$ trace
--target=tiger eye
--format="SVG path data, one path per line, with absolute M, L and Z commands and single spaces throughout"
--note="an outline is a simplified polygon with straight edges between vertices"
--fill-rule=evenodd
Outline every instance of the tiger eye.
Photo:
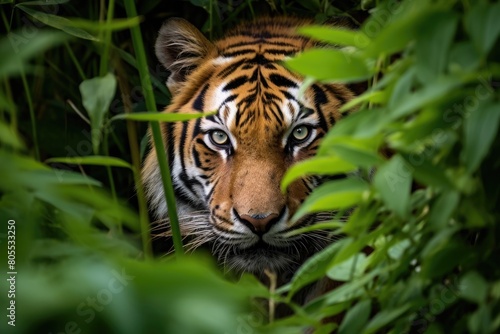
M 220 146 L 228 144 L 229 140 L 228 135 L 223 131 L 219 130 L 215 130 L 210 133 L 210 137 L 212 141 L 215 145 L 220 145 Z
M 292 133 L 293 139 L 298 142 L 301 142 L 307 139 L 309 135 L 309 131 L 310 132 L 308 127 L 304 125 L 302 125 L 295 128 Z

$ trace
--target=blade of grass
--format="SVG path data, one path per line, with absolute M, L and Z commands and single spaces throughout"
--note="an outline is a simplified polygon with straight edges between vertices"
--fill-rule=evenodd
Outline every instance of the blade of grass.
M 177 122 L 190 120 L 198 118 L 210 116 L 215 114 L 217 112 L 197 113 L 171 113 L 145 112 L 134 112 L 136 113 L 124 114 L 120 114 L 116 115 L 109 120 L 111 121 L 124 119 L 128 120 L 141 121 L 152 122 L 150 121 L 167 122 Z
M 148 210 L 145 194 L 140 175 L 141 164 L 139 142 L 137 132 L 137 127 L 135 121 L 127 120 L 126 124 L 127 128 L 128 138 L 133 169 L 134 182 L 136 189 L 139 212 L 139 217 L 141 228 L 150 226 Z M 120 58 L 117 57 L 115 68 L 117 72 L 118 85 L 123 103 L 124 112 L 127 114 L 132 113 L 133 108 L 129 92 L 130 92 L 130 88 L 128 82 L 125 78 L 127 78 L 127 74 L 123 68 L 123 64 Z M 149 231 L 149 227 L 147 230 L 143 230 L 141 234 L 143 235 L 143 242 L 147 240 L 148 249 L 150 249 L 150 235 L 144 231 Z
M 103 41 L 102 44 L 103 51 L 100 60 L 100 67 L 99 72 L 101 77 L 106 75 L 108 71 L 109 57 L 109 48 L 111 44 L 112 30 L 106 30 L 103 32 L 99 31 L 99 39 Z M 112 171 L 110 166 L 106 166 L 106 170 L 109 181 L 110 187 L 114 201 L 117 202 L 117 197 L 115 184 Z M 112 21 L 114 12 L 114 0 L 110 0 L 109 5 L 107 9 L 107 13 L 106 22 L 108 24 Z M 109 157 L 109 146 L 108 142 L 109 138 L 109 131 L 105 130 L 105 136 L 103 142 L 103 150 L 105 155 Z M 101 1 L 100 20 L 100 24 L 105 13 L 104 12 L 106 7 L 104 1 Z M 121 235 L 122 230 L 121 225 L 118 225 L 118 231 Z
M 151 127 L 153 139 L 162 178 L 163 188 L 166 198 L 172 233 L 173 242 L 176 255 L 181 255 L 184 253 L 178 219 L 176 209 L 175 197 L 166 153 L 164 147 L 160 126 L 158 122 L 151 122 Z M 139 26 L 130 28 L 131 32 L 133 45 L 136 52 L 138 67 L 141 81 L 148 110 L 156 110 L 156 105 L 150 78 L 148 71 L 146 56 L 142 39 L 141 30 Z M 132 17 L 138 16 L 134 0 L 126 0 L 124 3 L 127 16 Z M 147 244 L 144 238 L 149 227 L 143 226 L 143 247 L 147 248 Z
M 109 50 L 111 43 L 112 30 L 105 30 L 103 40 L 103 50 L 101 58 L 100 67 L 100 76 L 103 76 L 108 72 Z M 110 0 L 109 5 L 107 11 L 106 24 L 110 24 L 113 19 L 114 9 L 114 0 Z
M 110 166 L 126 168 L 132 169 L 132 166 L 125 161 L 118 158 L 113 157 L 109 156 L 83 156 L 81 157 L 60 157 L 50 158 L 45 161 L 47 163 L 62 163 L 82 165 Z
M 74 54 L 74 53 L 70 46 L 68 42 L 65 42 L 64 45 L 66 49 L 80 76 L 82 80 L 86 80 L 87 78 Z
M 28 105 L 29 113 L 30 113 L 31 125 L 32 134 L 34 147 L 35 157 L 37 161 L 40 161 L 40 154 L 39 147 L 37 130 L 36 123 L 35 114 L 33 106 L 33 103 L 31 95 L 30 88 L 27 82 L 26 77 L 24 70 L 23 68 L 21 71 L 21 75 L 23 86 L 25 93 Z

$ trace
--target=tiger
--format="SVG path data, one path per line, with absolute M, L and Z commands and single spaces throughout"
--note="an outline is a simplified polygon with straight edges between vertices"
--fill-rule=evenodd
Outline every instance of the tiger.
M 332 242 L 328 234 L 321 231 L 290 235 L 293 231 L 325 220 L 327 215 L 311 214 L 291 224 L 291 218 L 306 198 L 323 180 L 318 176 L 307 176 L 295 181 L 283 193 L 279 185 L 287 170 L 298 162 L 313 157 L 327 132 L 342 116 L 339 108 L 356 96 L 352 89 L 343 84 L 314 82 L 301 91 L 305 78 L 287 68 L 284 61 L 309 49 L 318 46 L 318 42 L 297 33 L 297 29 L 313 23 L 310 19 L 283 17 L 265 17 L 242 23 L 227 32 L 221 39 L 211 42 L 192 24 L 182 18 L 169 18 L 161 27 L 155 45 L 155 52 L 159 61 L 170 73 L 166 84 L 173 97 L 171 103 L 165 108 L 164 113 L 186 113 L 215 112 L 209 116 L 184 122 L 162 123 L 162 133 L 170 166 L 182 235 L 190 238 L 186 248 L 207 246 L 218 263 L 229 271 L 237 273 L 251 273 L 264 280 L 270 271 L 276 275 L 279 284 L 286 283 L 306 260 Z M 147 155 L 142 170 L 142 177 L 151 211 L 158 222 L 167 221 L 168 208 L 165 202 L 157 156 L 152 148 Z

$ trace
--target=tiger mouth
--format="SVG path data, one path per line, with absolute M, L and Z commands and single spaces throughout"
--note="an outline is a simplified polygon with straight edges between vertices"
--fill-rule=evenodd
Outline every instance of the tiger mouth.
M 256 274 L 262 274 L 266 269 L 279 274 L 290 272 L 294 272 L 304 261 L 319 250 L 317 244 L 295 243 L 291 242 L 281 246 L 272 245 L 262 240 L 260 240 L 253 245 L 243 248 L 235 246 L 227 249 L 223 252 L 219 252 L 215 254 L 220 264 L 227 270 L 237 273 L 248 272 Z
M 235 254 L 238 255 L 245 252 L 246 253 L 272 253 L 278 251 L 285 251 L 292 247 L 289 245 L 283 245 L 281 246 L 273 245 L 265 241 L 264 241 L 261 236 L 260 239 L 255 243 L 254 244 L 247 247 L 240 247 L 235 250 Z
M 265 269 L 280 273 L 292 272 L 296 269 L 311 256 L 324 248 L 335 239 L 324 230 L 320 230 L 289 236 L 288 234 L 294 230 L 332 218 L 332 214 L 319 214 L 311 215 L 294 226 L 280 231 L 270 231 L 259 236 L 253 233 L 244 235 L 238 233 L 234 234 L 227 231 L 217 231 L 217 227 L 210 223 L 210 213 L 206 211 L 199 212 L 181 216 L 180 221 L 181 232 L 184 237 L 186 251 L 191 252 L 200 249 L 210 252 L 224 270 L 238 273 L 247 272 L 258 274 L 262 274 Z M 169 220 L 162 220 L 160 225 L 169 230 Z M 171 237 L 171 231 L 161 232 L 161 237 Z

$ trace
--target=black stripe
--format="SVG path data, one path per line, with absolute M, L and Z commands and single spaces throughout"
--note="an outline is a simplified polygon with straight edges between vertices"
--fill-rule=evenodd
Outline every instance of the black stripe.
M 192 108 L 195 110 L 200 111 L 200 112 L 204 110 L 204 99 L 207 91 L 209 87 L 209 84 L 205 84 L 201 91 L 193 103 Z
M 232 44 L 228 46 L 224 49 L 226 51 L 231 49 L 240 47 L 244 46 L 257 45 L 262 43 L 263 41 L 259 39 L 253 39 L 250 41 L 241 42 L 233 44 Z M 285 42 L 277 41 L 270 41 L 266 40 L 265 43 L 267 45 L 272 45 L 286 47 L 297 47 L 294 44 Z
M 222 56 L 225 57 L 234 57 L 242 55 L 250 54 L 251 53 L 255 53 L 255 50 L 253 49 L 243 49 L 239 50 L 231 52 L 226 52 L 222 53 Z
M 287 91 L 285 90 L 280 90 L 280 91 L 286 98 L 290 100 L 297 101 L 297 99 L 291 94 Z
M 258 41 L 267 43 L 267 39 L 278 38 L 291 39 L 298 40 L 302 40 L 306 38 L 303 38 L 305 37 L 286 34 L 282 34 L 267 32 L 269 31 L 256 32 L 253 30 L 241 30 L 236 34 L 232 36 L 244 36 L 248 37 L 249 36 L 260 40 Z
M 233 89 L 237 88 L 242 85 L 248 81 L 248 77 L 246 76 L 241 76 L 232 80 L 227 84 L 224 86 L 223 91 L 233 90 Z
M 274 49 L 267 49 L 263 51 L 265 52 L 265 53 L 277 55 L 283 55 L 287 56 L 296 54 L 299 51 L 296 49 L 292 50 Z
M 280 110 L 278 105 L 274 100 L 270 100 L 268 103 L 268 110 L 270 110 L 272 114 L 280 124 L 282 124 L 283 118 L 283 116 Z M 273 108 L 274 107 L 276 108 Z
M 185 172 L 183 170 L 179 175 L 179 179 L 184 185 L 184 189 L 179 189 L 182 191 L 181 192 L 186 190 L 186 189 L 194 196 L 196 196 L 197 195 L 194 188 L 196 184 L 201 185 L 203 185 L 201 183 L 194 179 L 189 178 Z
M 298 119 L 302 119 L 307 117 L 315 113 L 315 111 L 313 109 L 304 107 L 302 109 L 301 107 L 298 117 Z
M 193 127 L 193 131 L 192 138 L 196 138 L 200 133 L 201 132 L 200 128 L 201 118 L 197 118 L 199 119 L 196 119 Z
M 242 59 L 233 64 L 230 65 L 219 73 L 218 76 L 224 78 L 229 75 L 233 73 L 239 67 L 247 61 L 246 59 Z
M 269 59 L 268 59 L 263 55 L 259 53 L 260 54 L 256 54 L 256 55 L 253 59 L 249 60 L 249 63 L 260 65 L 265 65 L 271 62 L 270 61 Z
M 241 122 L 240 127 L 244 127 L 244 125 L 248 123 L 252 123 L 254 121 L 255 117 L 255 112 L 247 112 L 246 115 L 247 117 Z
M 235 124 L 237 127 L 240 126 L 241 117 L 242 115 L 241 111 L 238 110 L 236 113 L 235 122 Z
M 181 136 L 179 141 L 178 150 L 180 156 L 181 166 L 182 166 L 181 170 L 186 170 L 185 166 L 184 157 L 184 151 L 183 151 L 185 144 L 187 136 L 188 123 L 187 122 L 183 122 L 181 126 L 182 126 Z
M 268 101 L 279 100 L 279 97 L 278 96 L 274 94 L 269 92 L 265 92 L 264 95 L 266 99 L 266 103 Z
M 319 125 L 320 125 L 326 132 L 328 128 L 327 123 L 322 111 L 321 105 L 322 105 L 328 102 L 327 97 L 323 90 L 317 84 L 313 84 L 312 88 L 314 92 L 314 97 L 315 105 L 319 119 L 320 123 Z
M 296 83 L 283 76 L 279 74 L 274 73 L 269 76 L 270 81 L 275 85 L 279 87 L 285 87 L 289 88 L 291 87 L 296 88 L 298 87 Z
M 205 197 L 205 201 L 208 203 L 210 200 L 213 194 L 214 190 L 218 183 L 218 181 L 215 181 L 212 187 L 209 192 Z
M 186 193 L 186 188 L 181 184 L 175 184 L 174 187 L 174 191 L 176 196 L 176 200 L 180 200 L 191 205 L 194 204 L 192 198 L 188 197 L 188 196 Z
M 233 94 L 231 95 L 225 99 L 223 103 L 222 104 L 222 105 L 227 104 L 227 103 L 232 101 L 236 99 L 237 98 L 237 94 Z
M 320 105 L 327 103 L 328 101 L 327 97 L 322 88 L 315 84 L 312 87 L 314 91 L 315 97 L 315 104 Z
M 347 101 L 343 94 L 343 92 L 336 87 L 334 86 L 328 85 L 324 85 L 324 88 L 333 95 L 334 95 L 336 99 L 337 99 L 343 104 L 345 104 Z
M 163 126 L 166 126 L 167 142 L 166 144 L 167 148 L 167 155 L 169 160 L 169 164 L 170 170 L 173 170 L 173 165 L 175 154 L 175 146 L 174 144 L 175 142 L 173 134 L 174 128 L 174 124 L 176 123 L 167 123 Z

